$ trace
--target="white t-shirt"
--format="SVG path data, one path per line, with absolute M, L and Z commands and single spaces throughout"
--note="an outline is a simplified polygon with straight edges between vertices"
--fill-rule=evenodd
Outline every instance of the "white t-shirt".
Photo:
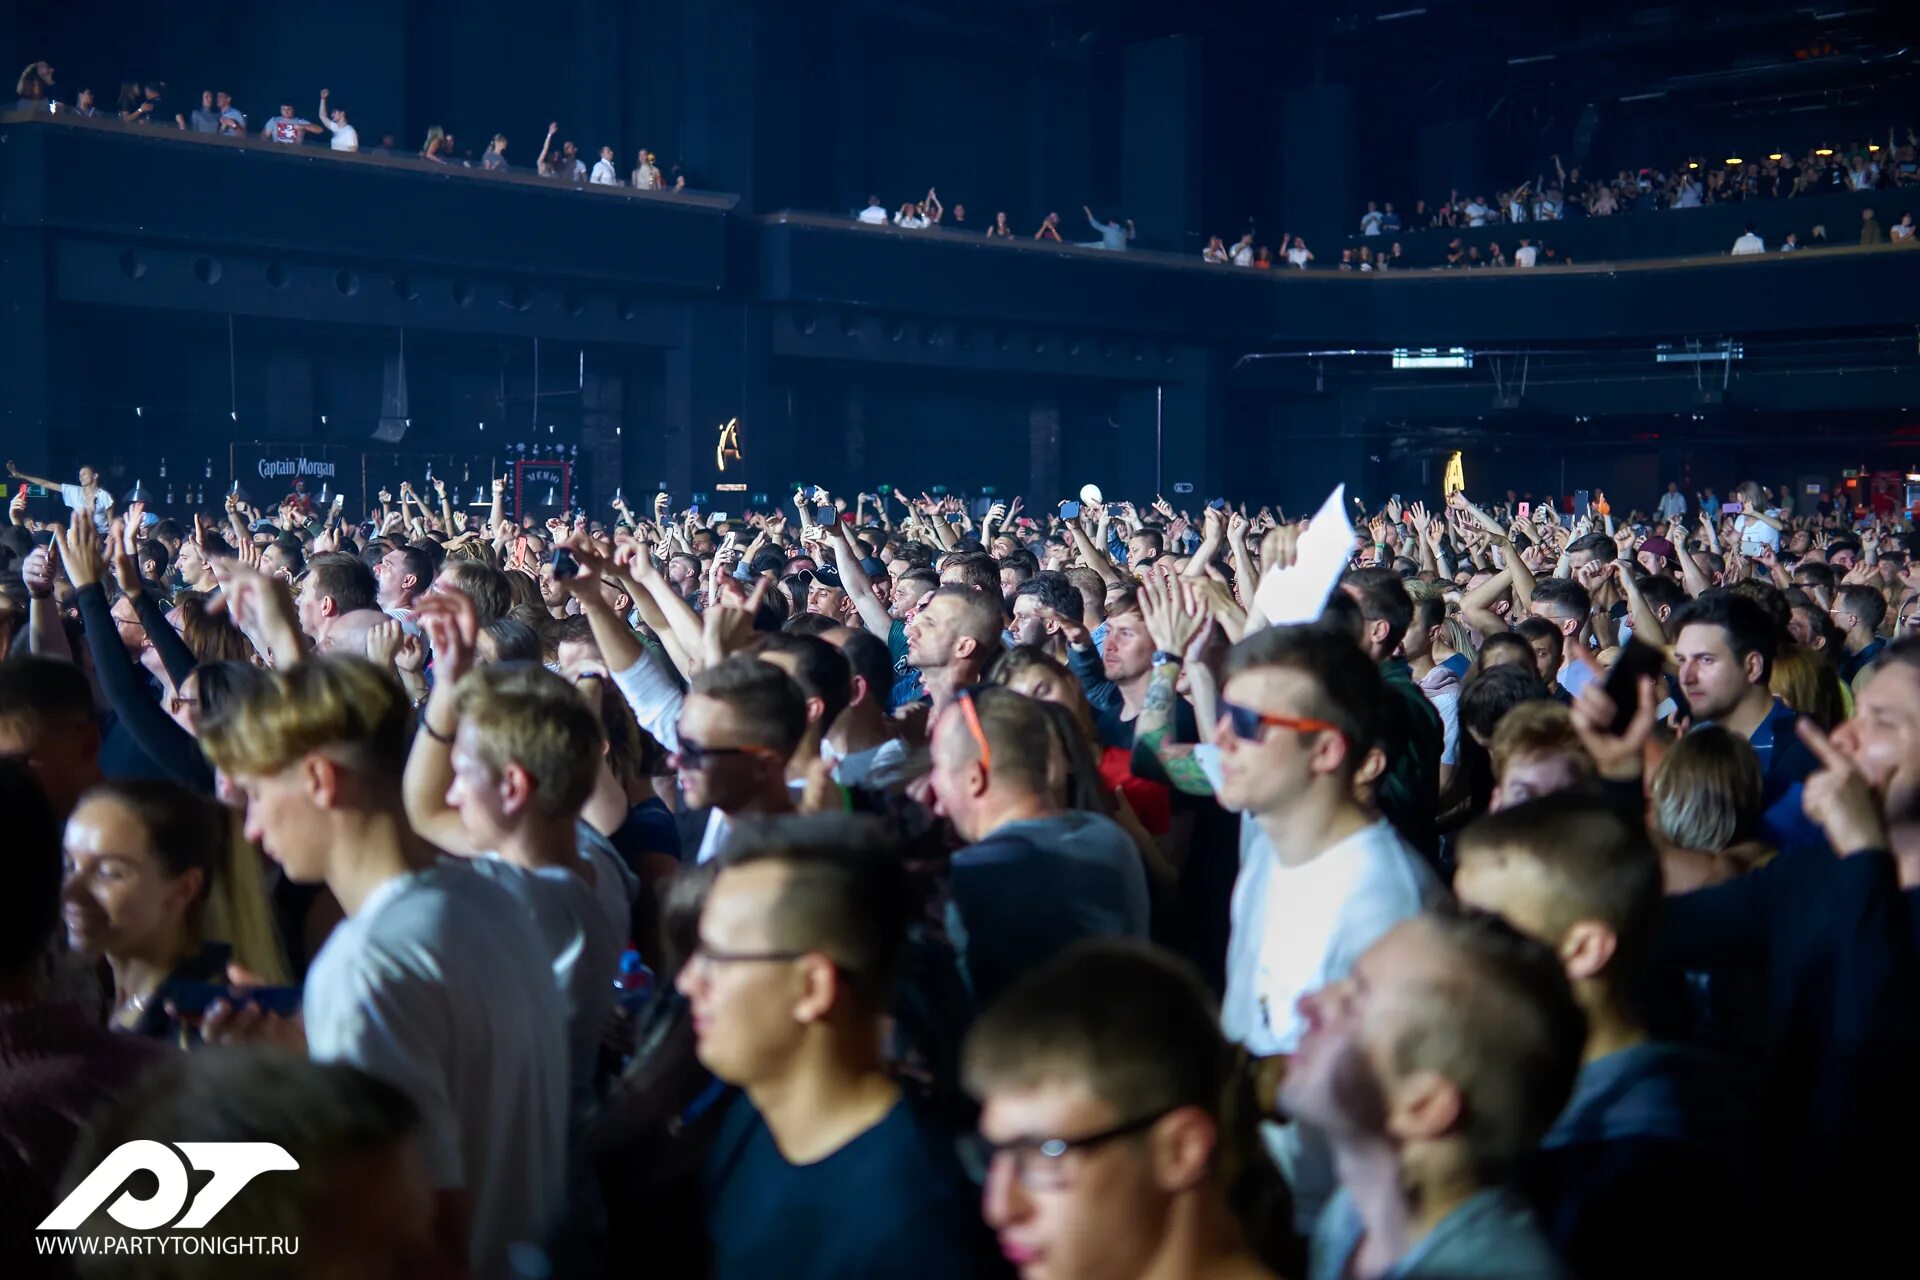
M 541 936 L 566 1016 L 571 1108 L 576 1133 L 591 1117 L 595 1104 L 594 1081 L 603 1024 L 615 998 L 614 983 L 626 933 L 624 917 L 617 932 L 610 924 L 594 890 L 581 875 L 561 867 L 525 868 L 488 853 L 469 859 L 470 868 L 507 890 L 527 912 Z
M 621 185 L 613 164 L 610 160 L 602 158 L 595 162 L 591 175 L 590 182 L 595 185 Z
M 1513 255 L 1513 262 L 1516 267 L 1535 268 L 1538 251 L 1537 246 L 1527 245 L 1516 249 Z
M 568 1070 L 565 1007 L 554 986 L 551 958 L 525 908 L 502 888 L 458 863 L 443 863 L 387 881 L 333 931 L 308 971 L 302 1009 L 311 1058 L 352 1064 L 406 1091 L 423 1113 L 426 1160 L 437 1189 L 466 1188 L 472 1207 L 471 1271 L 480 1280 L 506 1280 L 509 1244 L 542 1240 L 562 1206 L 566 1177 Z
M 349 123 L 335 123 L 323 101 L 320 113 L 320 122 L 331 134 L 330 146 L 332 150 L 354 152 L 358 151 L 358 139 L 357 130 Z
M 1304 1029 L 1295 1008 L 1299 996 L 1344 976 L 1355 958 L 1393 926 L 1440 892 L 1429 868 L 1383 818 L 1300 866 L 1283 867 L 1269 839 L 1254 817 L 1242 817 L 1240 867 L 1231 898 L 1226 984 L 1220 1020 L 1227 1036 L 1260 1056 L 1293 1052 Z M 1217 788 L 1220 777 L 1217 748 L 1201 743 L 1193 755 Z
M 893 217 L 894 224 L 904 229 L 924 229 L 930 225 L 930 219 L 914 214 L 908 214 L 896 213 Z
M 1360 221 L 1362 234 L 1375 237 L 1381 233 L 1381 227 L 1384 217 L 1379 211 L 1371 210 L 1364 214 Z
M 888 215 L 883 207 L 876 205 L 870 205 L 861 211 L 857 216 L 857 220 L 863 223 L 875 225 L 884 225 L 888 220 Z
M 112 496 L 103 486 L 96 489 L 91 505 L 94 521 L 98 532 L 104 536 L 110 531 L 113 501 Z M 68 508 L 77 511 L 87 508 L 89 504 L 82 486 L 75 484 L 62 484 L 60 488 L 61 497 Z
M 1230 259 L 1233 265 L 1243 267 L 1251 267 L 1254 260 L 1254 250 L 1252 246 L 1238 243 L 1230 252 Z
M 843 786 L 880 789 L 891 786 L 905 779 L 908 752 L 905 740 L 890 739 L 875 747 L 843 756 L 833 757 L 830 744 L 822 743 L 822 754 L 830 759 L 833 780 Z
M 1467 204 L 1463 211 L 1468 217 L 1468 224 L 1471 228 L 1484 226 L 1490 210 L 1485 204 L 1476 200 Z
M 1401 920 L 1416 913 L 1438 887 L 1428 867 L 1388 822 L 1382 818 L 1302 865 L 1286 866 L 1275 856 L 1268 875 L 1255 975 L 1256 1015 L 1281 1053 L 1295 1050 L 1306 1027 L 1296 1010 L 1299 997 L 1345 976 L 1356 958 Z
M 1763 239 L 1754 232 L 1745 232 L 1736 239 L 1730 251 L 1731 255 L 1748 255 L 1764 253 L 1765 247 Z
M 1346 976 L 1356 958 L 1400 921 L 1418 912 L 1426 902 L 1444 893 L 1423 861 L 1383 818 L 1303 864 L 1285 868 L 1257 820 L 1242 817 L 1240 870 L 1231 897 L 1226 983 L 1220 1018 L 1224 1034 L 1257 1056 L 1294 1052 L 1305 1029 L 1296 1011 L 1300 996 Z M 1311 1223 L 1338 1182 L 1326 1142 L 1295 1125 L 1263 1125 L 1263 1138 L 1294 1189 L 1296 1225 Z M 1203 743 L 1193 755 L 1217 788 L 1220 778 L 1217 749 Z
M 1770 549 L 1777 551 L 1781 540 L 1780 531 L 1760 519 L 1741 515 L 1735 518 L 1735 530 L 1742 543 L 1742 554 L 1751 557 Z M 1767 514 L 1780 518 L 1780 511 L 1770 509 Z
M 1310 258 L 1309 250 L 1298 246 L 1289 248 L 1286 252 L 1287 261 L 1300 269 L 1305 269 Z

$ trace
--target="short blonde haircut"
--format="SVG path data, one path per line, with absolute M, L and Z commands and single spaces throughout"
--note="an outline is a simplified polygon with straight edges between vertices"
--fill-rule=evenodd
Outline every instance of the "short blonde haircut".
M 496 777 L 510 764 L 516 764 L 534 780 L 534 808 L 544 816 L 577 815 L 591 794 L 597 770 L 606 748 L 600 723 L 567 680 L 534 664 L 518 663 L 478 668 L 462 678 L 456 690 L 456 707 L 461 729 L 473 728 L 475 753 Z
M 1535 699 L 1520 703 L 1499 720 L 1489 745 L 1494 778 L 1503 778 L 1511 765 L 1520 760 L 1563 755 L 1572 761 L 1584 780 L 1591 780 L 1596 772 L 1592 759 L 1575 732 L 1570 712 L 1564 705 L 1545 699 Z
M 1746 739 L 1718 725 L 1703 725 L 1680 737 L 1666 754 L 1652 782 L 1649 799 L 1653 820 L 1662 837 L 1681 848 L 1715 853 L 1754 837 L 1764 808 L 1764 780 L 1756 751 Z
M 390 673 L 357 656 L 328 655 L 312 657 L 270 674 L 201 726 L 201 744 L 211 762 L 228 775 L 268 776 L 277 773 L 308 754 L 325 749 L 358 770 L 398 780 L 405 766 L 410 739 L 411 709 L 402 687 Z

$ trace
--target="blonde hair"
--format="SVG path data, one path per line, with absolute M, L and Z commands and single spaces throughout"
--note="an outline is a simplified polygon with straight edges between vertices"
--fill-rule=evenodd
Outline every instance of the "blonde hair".
M 1846 717 L 1845 698 L 1839 676 L 1819 652 L 1798 644 L 1783 644 L 1774 657 L 1769 676 L 1769 690 L 1794 710 L 1809 717 L 1824 731 L 1829 732 Z
M 1669 842 L 1681 848 L 1716 853 L 1753 836 L 1763 810 L 1763 779 L 1757 754 L 1747 740 L 1717 725 L 1704 725 L 1680 737 L 1666 755 L 1650 787 L 1649 807 L 1657 831 Z
M 510 764 L 516 764 L 534 780 L 534 807 L 544 816 L 576 815 L 590 796 L 606 744 L 599 722 L 566 679 L 530 663 L 477 668 L 462 679 L 456 690 L 456 707 L 462 729 L 475 729 L 475 754 L 497 776 Z
M 1595 774 L 1595 764 L 1575 731 L 1570 711 L 1558 703 L 1544 699 L 1533 699 L 1521 703 L 1510 710 L 1498 721 L 1489 745 L 1494 778 L 1503 778 L 1509 767 L 1518 760 L 1554 756 L 1567 756 L 1584 779 L 1590 780 Z
M 203 937 L 228 944 L 235 962 L 270 985 L 284 985 L 290 982 L 290 971 L 273 917 L 256 847 L 244 837 L 244 825 L 230 814 L 221 865 L 215 875 L 202 923 Z
M 397 780 L 404 769 L 410 741 L 411 710 L 404 691 L 392 674 L 362 658 L 332 654 L 308 658 L 293 666 L 268 673 L 257 684 L 201 726 L 202 747 L 211 762 L 228 775 L 272 775 L 312 752 L 326 749 L 357 770 Z

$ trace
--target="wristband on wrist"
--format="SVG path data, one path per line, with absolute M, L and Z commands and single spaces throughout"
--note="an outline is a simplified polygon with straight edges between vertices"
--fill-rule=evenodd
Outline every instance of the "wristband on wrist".
M 421 731 L 431 739 L 444 745 L 451 746 L 453 742 L 453 737 L 450 733 L 443 735 L 434 729 L 423 709 L 419 722 Z

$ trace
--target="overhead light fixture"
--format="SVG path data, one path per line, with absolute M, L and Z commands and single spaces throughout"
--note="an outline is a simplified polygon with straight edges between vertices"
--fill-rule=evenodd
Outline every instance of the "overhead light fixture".
M 1779 162 L 1784 158 L 1784 154 L 1780 152 L 1769 153 L 1767 158 L 1771 161 Z
M 1745 162 L 1739 157 L 1729 157 L 1723 162 L 1729 165 L 1739 165 Z
M 1688 364 L 1723 363 L 1744 358 L 1743 343 L 1728 341 L 1705 346 L 1693 346 L 1680 348 L 1664 345 L 1656 347 L 1656 364 Z
M 1881 150 L 1880 144 L 1875 143 L 1869 143 L 1868 148 L 1869 152 L 1877 152 Z
M 1425 7 L 1401 10 L 1377 15 L 1375 21 L 1384 22 L 1415 17 L 1424 15 L 1428 12 Z
M 1665 98 L 1668 92 L 1663 90 L 1619 97 L 1618 101 L 1622 103 Z
M 1822 157 L 1831 157 L 1835 152 L 1830 148 L 1823 147 L 1815 149 L 1815 155 Z
M 1689 161 L 1687 167 L 1690 169 L 1698 169 L 1700 166 L 1698 161 Z
M 1403 348 L 1393 349 L 1391 357 L 1391 367 L 1395 369 L 1468 369 L 1473 367 L 1473 352 L 1457 346 L 1443 349 L 1433 348 L 1411 349 Z
M 1555 60 L 1557 55 L 1550 53 L 1546 54 L 1511 58 L 1507 59 L 1507 65 L 1515 66 L 1539 63 Z

